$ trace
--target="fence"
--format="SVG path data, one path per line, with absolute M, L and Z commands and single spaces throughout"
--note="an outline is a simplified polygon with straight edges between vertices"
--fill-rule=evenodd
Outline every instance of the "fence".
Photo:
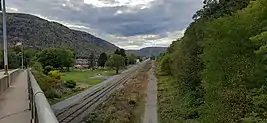
M 28 69 L 28 83 L 30 106 L 29 106 L 31 110 L 31 123 L 58 123 L 58 121 L 47 100 L 45 96 L 43 91 L 42 91 L 32 73 Z

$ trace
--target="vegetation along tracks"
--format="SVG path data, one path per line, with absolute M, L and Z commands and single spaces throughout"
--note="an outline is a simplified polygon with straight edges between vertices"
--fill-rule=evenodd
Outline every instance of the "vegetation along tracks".
M 81 100 L 77 103 L 58 113 L 57 116 L 58 119 L 60 123 L 77 123 L 82 121 L 84 117 L 85 117 L 92 111 L 100 104 L 109 98 L 109 96 L 119 88 L 126 82 L 130 79 L 137 75 L 138 71 L 143 68 L 146 64 L 148 62 L 144 62 L 139 65 L 140 66 L 126 73 L 126 74 L 117 81 L 107 84 L 96 90 L 86 96 Z

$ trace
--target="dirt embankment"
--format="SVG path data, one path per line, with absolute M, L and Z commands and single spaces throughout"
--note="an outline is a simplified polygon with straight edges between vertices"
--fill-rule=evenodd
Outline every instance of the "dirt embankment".
M 147 73 L 151 67 L 151 62 L 149 62 L 144 69 L 141 70 L 136 77 L 127 81 L 127 83 L 125 83 L 123 88 L 119 91 L 113 94 L 109 100 L 105 103 L 101 104 L 95 111 L 91 113 L 85 121 L 85 122 L 92 123 L 138 123 L 142 122 L 142 119 L 145 107 L 146 91 L 147 86 L 148 82 L 148 75 Z

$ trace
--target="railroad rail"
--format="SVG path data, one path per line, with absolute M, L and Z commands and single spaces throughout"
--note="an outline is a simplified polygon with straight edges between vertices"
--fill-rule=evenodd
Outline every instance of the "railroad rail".
M 56 115 L 57 118 L 60 123 L 78 123 L 82 121 L 84 117 L 85 117 L 91 112 L 100 104 L 107 100 L 111 95 L 113 93 L 117 90 L 122 87 L 122 85 L 130 79 L 137 75 L 139 70 L 143 68 L 147 63 L 149 61 L 146 61 L 142 63 L 141 62 L 139 66 L 134 69 L 130 71 L 127 71 L 124 76 L 123 76 L 117 81 L 112 82 L 105 85 L 93 91 L 89 94 L 84 97 L 77 103 L 73 105 L 69 106 L 61 111 L 59 111 Z

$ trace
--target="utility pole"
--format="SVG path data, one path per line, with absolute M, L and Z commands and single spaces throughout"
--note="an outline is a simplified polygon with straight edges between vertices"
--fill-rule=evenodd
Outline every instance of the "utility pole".
M 24 69 L 24 54 L 23 50 L 24 50 L 23 44 L 22 42 L 21 49 L 22 55 L 21 53 L 22 57 L 22 62 L 21 60 L 22 64 L 22 69 Z
M 4 74 L 7 75 L 8 75 L 8 64 L 7 49 L 7 37 L 6 22 L 6 13 L 5 0 L 2 0 L 3 2 L 2 6 L 3 4 L 3 12 L 2 10 L 3 16 L 3 34 L 4 48 L 4 71 L 5 69 Z

